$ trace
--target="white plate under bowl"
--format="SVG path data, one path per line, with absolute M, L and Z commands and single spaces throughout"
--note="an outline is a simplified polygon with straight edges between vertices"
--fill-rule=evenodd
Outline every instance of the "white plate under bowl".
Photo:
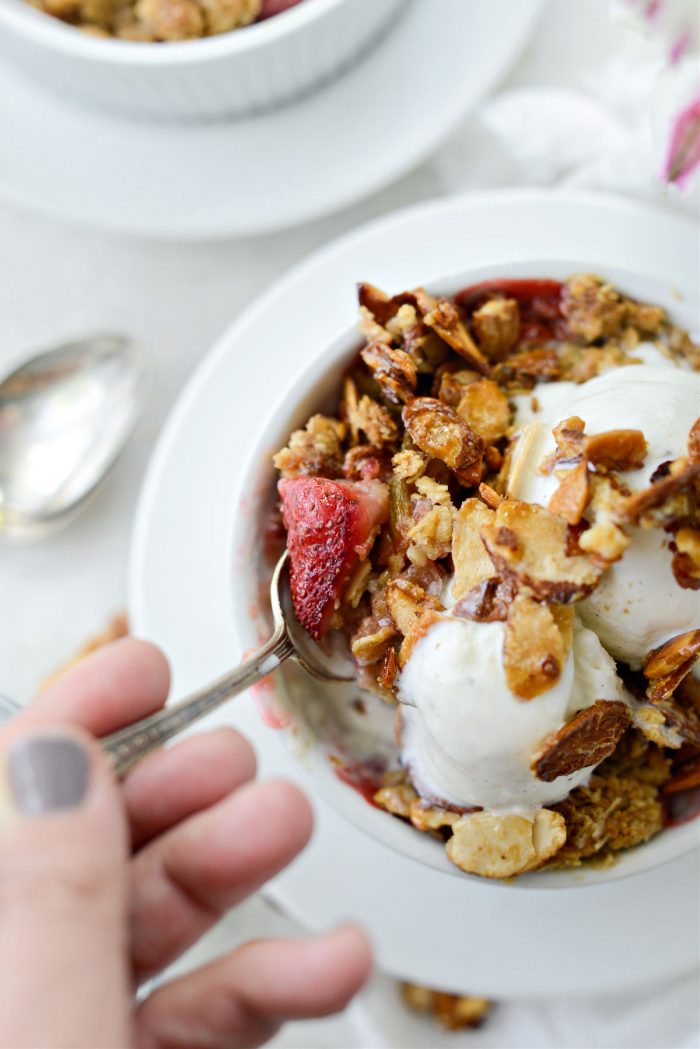
M 138 514 L 131 563 L 131 610 L 136 630 L 161 642 L 173 661 L 175 695 L 194 688 L 231 665 L 238 655 L 231 581 L 233 519 L 241 506 L 241 471 L 269 413 L 319 351 L 343 333 L 354 310 L 354 281 L 365 278 L 391 290 L 431 282 L 444 273 L 552 262 L 576 258 L 585 269 L 634 272 L 642 284 L 652 283 L 665 298 L 671 273 L 680 287 L 692 287 L 697 267 L 693 229 L 676 217 L 603 196 L 517 191 L 466 196 L 409 209 L 360 230 L 302 264 L 250 308 L 223 337 L 194 375 L 170 418 L 149 470 Z M 496 885 L 450 873 L 413 860 L 358 831 L 314 795 L 318 830 L 309 851 L 269 888 L 274 899 L 312 927 L 350 916 L 368 924 L 376 941 L 379 962 L 390 971 L 421 982 L 493 996 L 546 996 L 632 989 L 690 969 L 698 961 L 698 858 L 695 852 L 626 879 L 587 885 L 585 873 L 572 891 L 554 891 L 547 885 Z M 262 725 L 253 697 L 245 696 L 214 716 L 209 724 L 235 723 L 254 739 L 264 772 L 283 773 L 313 790 L 319 779 L 312 766 L 293 758 L 277 733 Z
M 377 47 L 332 83 L 292 104 L 249 119 L 206 123 L 177 123 L 129 119 L 72 103 L 5 63 L 0 64 L 0 195 L 12 202 L 61 218 L 123 233 L 166 238 L 217 238 L 258 234 L 304 223 L 353 203 L 400 177 L 430 154 L 463 116 L 501 77 L 528 36 L 543 0 L 406 0 L 407 10 Z

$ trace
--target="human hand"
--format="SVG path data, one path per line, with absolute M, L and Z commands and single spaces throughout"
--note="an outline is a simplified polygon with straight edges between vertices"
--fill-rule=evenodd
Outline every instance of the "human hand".
M 306 844 L 313 824 L 309 804 L 298 789 L 279 780 L 252 784 L 256 758 L 247 740 L 229 728 L 203 733 L 143 759 L 118 786 L 95 738 L 160 709 L 169 689 L 169 668 L 159 651 L 147 643 L 125 638 L 99 651 L 54 681 L 31 707 L 5 725 L 0 733 L 0 966 L 1 977 L 0 1044 L 11 1049 L 54 1047 L 181 1049 L 256 1046 L 269 1039 L 285 1019 L 322 1016 L 343 1008 L 366 980 L 371 966 L 370 948 L 362 932 L 349 926 L 306 940 L 254 941 L 190 974 L 158 988 L 136 1007 L 133 1001 L 133 986 L 164 969 L 224 914 L 288 864 Z

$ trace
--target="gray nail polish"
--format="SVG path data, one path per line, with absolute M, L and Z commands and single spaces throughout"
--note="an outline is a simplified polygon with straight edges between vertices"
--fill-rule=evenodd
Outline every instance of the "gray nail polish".
M 11 747 L 8 762 L 10 785 L 18 808 L 23 815 L 29 818 L 77 806 L 85 795 L 88 779 L 88 760 L 84 749 L 74 740 L 57 736 L 35 736 L 19 740 Z

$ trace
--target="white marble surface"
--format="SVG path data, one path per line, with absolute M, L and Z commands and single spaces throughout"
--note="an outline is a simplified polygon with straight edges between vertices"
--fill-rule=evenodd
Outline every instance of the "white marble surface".
M 153 369 L 152 390 L 146 413 L 123 459 L 82 517 L 66 531 L 36 546 L 0 546 L 0 667 L 0 690 L 22 701 L 29 701 L 40 679 L 125 604 L 125 571 L 132 516 L 143 472 L 157 433 L 181 386 L 216 336 L 257 293 L 303 256 L 348 229 L 404 204 L 464 188 L 564 181 L 652 194 L 650 175 L 609 159 L 619 154 L 620 135 L 631 128 L 629 116 L 644 93 L 634 89 L 635 78 L 646 76 L 641 59 L 625 81 L 616 70 L 621 28 L 610 28 L 605 0 L 551 0 L 533 41 L 493 100 L 465 122 L 432 160 L 383 193 L 341 214 L 297 230 L 242 242 L 182 246 L 123 239 L 74 228 L 0 206 L 0 371 L 4 372 L 29 351 L 67 336 L 99 329 L 126 331 L 138 338 L 149 351 Z M 698 986 L 694 977 L 680 986 L 636 1002 L 576 1005 L 555 1002 L 548 1009 L 503 1005 L 489 1030 L 449 1041 L 451 1045 L 550 1046 L 690 1046 L 698 1044 Z M 378 981 L 365 1016 L 291 1025 L 275 1044 L 302 1047 L 366 1047 L 383 1044 L 434 1045 L 440 1037 L 420 1021 L 402 1020 L 398 1029 L 386 1023 L 387 1010 L 395 1011 L 391 988 Z M 198 954 L 219 952 L 237 938 L 287 930 L 289 923 L 256 898 L 210 937 Z M 524 149 L 523 136 L 511 136 L 515 91 L 530 90 L 529 104 L 547 107 L 553 119 L 532 130 Z M 589 131 L 574 148 L 566 125 L 584 108 Z M 622 86 L 612 99 L 600 95 L 605 70 Z M 670 193 L 668 206 L 684 206 Z M 553 86 L 560 93 L 555 96 L 540 93 Z M 624 1015 L 638 1018 L 625 1024 Z

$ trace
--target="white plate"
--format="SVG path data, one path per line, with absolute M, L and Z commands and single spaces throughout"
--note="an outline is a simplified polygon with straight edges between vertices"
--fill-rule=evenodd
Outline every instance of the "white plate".
M 542 0 L 494 0 L 478 5 L 470 0 L 412 0 L 396 26 L 372 53 L 339 79 L 297 103 L 247 120 L 199 124 L 153 123 L 104 114 L 53 95 L 3 62 L 0 67 L 0 194 L 11 201 L 67 219 L 124 233 L 171 238 L 212 238 L 256 234 L 304 223 L 349 205 L 399 177 L 428 156 L 461 118 L 505 71 L 526 39 Z
M 193 377 L 169 420 L 148 473 L 136 525 L 131 566 L 131 610 L 137 631 L 160 641 L 174 662 L 175 694 L 193 688 L 226 669 L 237 657 L 230 586 L 232 519 L 240 501 L 240 468 L 273 405 L 311 358 L 343 331 L 354 311 L 354 282 L 360 277 L 394 290 L 472 267 L 575 258 L 591 270 L 627 269 L 650 281 L 691 286 L 697 274 L 694 230 L 681 219 L 608 197 L 521 191 L 473 195 L 432 203 L 392 215 L 349 236 L 302 264 L 257 302 L 225 334 Z M 494 996 L 553 996 L 628 990 L 689 970 L 698 960 L 698 859 L 695 853 L 631 878 L 567 891 L 495 885 L 458 877 L 414 863 L 364 835 L 316 799 L 318 827 L 312 848 L 270 888 L 274 899 L 308 925 L 317 926 L 350 916 L 370 925 L 383 967 L 417 981 Z M 308 770 L 289 755 L 277 734 L 262 726 L 253 699 L 245 696 L 212 720 L 238 724 L 255 740 L 264 772 L 277 771 L 309 786 Z

